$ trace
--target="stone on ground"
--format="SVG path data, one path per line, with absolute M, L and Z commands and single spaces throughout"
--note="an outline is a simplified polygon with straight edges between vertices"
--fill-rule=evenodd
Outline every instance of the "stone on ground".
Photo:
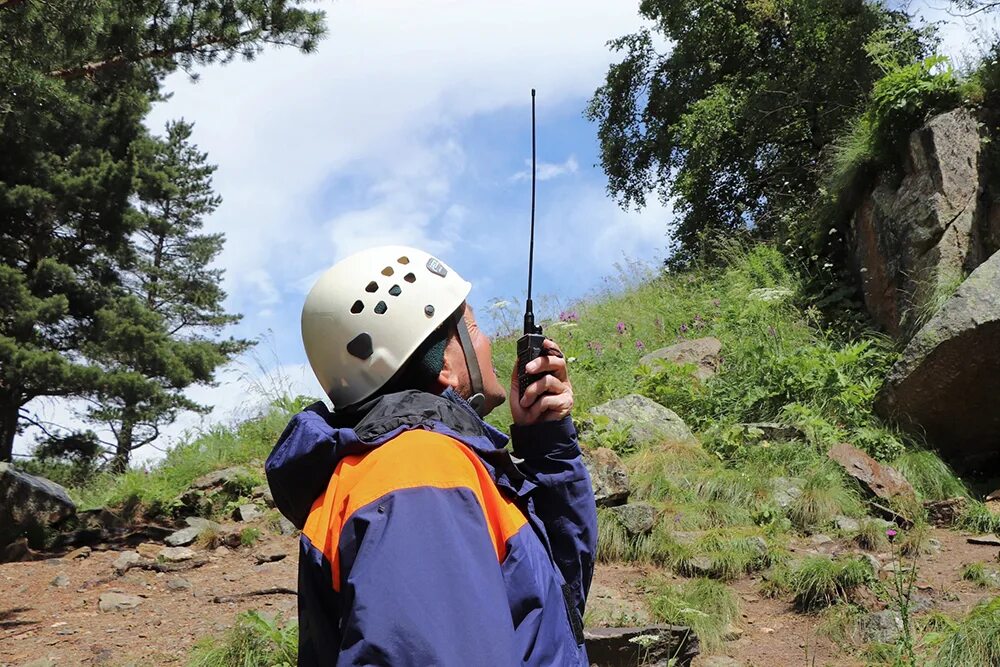
M 895 420 L 905 429 L 924 434 L 951 461 L 971 469 L 987 467 L 1000 458 L 1000 411 L 997 407 L 997 397 L 1000 393 L 1000 253 L 996 253 L 974 271 L 933 317 L 915 334 L 890 372 L 884 388 L 877 398 L 876 407 L 881 414 Z
M 648 398 L 635 394 L 631 394 L 607 402 L 592 409 L 591 414 L 607 417 L 612 428 L 629 428 L 625 445 L 635 450 L 648 445 L 663 444 L 697 444 L 693 434 L 681 418 L 671 410 Z
M 264 513 L 257 505 L 250 503 L 252 504 L 246 504 L 239 506 L 237 514 L 240 521 L 247 522 L 253 521 L 262 517 Z
M 828 457 L 843 467 L 847 474 L 856 479 L 869 494 L 887 500 L 897 497 L 916 497 L 915 491 L 903 475 L 891 467 L 880 463 L 859 449 L 847 443 L 839 443 L 831 448 L 828 453 Z
M 276 562 L 284 559 L 288 556 L 288 552 L 283 547 L 276 545 L 271 545 L 258 550 L 255 554 L 255 558 L 258 565 L 266 563 Z
M 639 536 L 650 532 L 655 525 L 657 517 L 657 509 L 646 503 L 629 503 L 624 505 L 613 507 L 610 510 L 629 536 Z
M 113 567 L 118 573 L 122 573 L 126 571 L 134 564 L 140 562 L 141 557 L 136 551 L 123 551 L 119 555 L 113 563 Z
M 584 633 L 588 656 L 593 667 L 633 667 L 642 664 L 664 667 L 676 665 L 680 667 L 688 667 L 700 651 L 699 641 L 696 635 L 688 628 L 680 626 L 652 625 L 653 626 L 626 628 L 598 628 L 586 629 Z M 645 663 L 639 663 L 644 655 Z
M 690 340 L 686 340 L 671 346 L 658 349 L 643 356 L 640 360 L 640 365 L 651 370 L 657 370 L 660 365 L 665 363 L 679 365 L 692 364 L 696 366 L 692 374 L 700 380 L 705 380 L 716 374 L 720 364 L 720 356 L 722 345 L 718 339 L 713 337 L 706 337 Z
M 220 524 L 200 517 L 187 517 L 185 520 L 188 526 L 168 536 L 164 541 L 171 546 L 185 546 L 192 543 L 205 532 L 218 532 L 221 528 Z
M 138 596 L 114 592 L 100 594 L 99 601 L 99 609 L 103 612 L 117 612 L 130 610 L 139 606 L 145 600 Z
M 74 504 L 63 487 L 44 478 L 28 474 L 18 470 L 8 463 L 0 462 L 0 547 L 10 544 L 21 535 L 28 535 L 31 546 L 38 548 L 40 544 L 34 543 L 42 536 L 36 531 L 43 531 L 46 527 L 59 522 L 73 515 L 76 509 Z
M 181 562 L 190 560 L 196 556 L 196 552 L 185 546 L 179 547 L 163 547 L 158 554 L 158 558 L 168 562 Z
M 901 634 L 903 629 L 902 618 L 896 610 L 887 609 L 879 612 L 872 613 L 862 617 L 859 624 L 866 642 L 875 642 L 887 644 L 894 643 Z
M 629 494 L 628 477 L 627 470 L 620 458 L 613 450 L 605 448 L 583 451 L 583 461 L 590 475 L 597 506 L 604 507 L 622 504 L 627 500 Z

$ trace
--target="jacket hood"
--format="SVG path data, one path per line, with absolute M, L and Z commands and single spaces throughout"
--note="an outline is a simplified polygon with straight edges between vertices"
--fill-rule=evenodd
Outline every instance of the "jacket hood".
M 265 463 L 267 478 L 277 509 L 299 529 L 303 527 L 314 502 L 325 490 L 340 460 L 345 457 L 371 450 L 405 430 L 418 427 L 460 438 L 482 454 L 492 459 L 509 441 L 505 435 L 482 420 L 468 403 L 450 388 L 440 395 L 411 390 L 385 395 L 370 401 L 347 415 L 332 413 L 322 401 L 315 403 L 293 417 L 280 437 Z

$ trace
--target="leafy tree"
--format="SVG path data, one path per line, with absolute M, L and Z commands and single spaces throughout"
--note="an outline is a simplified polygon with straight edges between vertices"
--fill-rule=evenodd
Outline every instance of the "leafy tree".
M 86 352 L 102 366 L 105 376 L 90 401 L 88 419 L 108 424 L 116 439 L 111 468 L 118 473 L 125 469 L 132 451 L 158 438 L 160 426 L 173 421 L 180 410 L 208 411 L 211 407 L 199 405 L 184 396 L 183 390 L 194 383 L 212 383 L 215 369 L 248 347 L 248 341 L 217 338 L 225 326 L 238 322 L 241 316 L 227 313 L 223 307 L 222 270 L 210 266 L 224 246 L 223 235 L 199 233 L 205 217 L 211 214 L 221 201 L 212 191 L 211 177 L 216 167 L 207 164 L 207 156 L 190 143 L 192 126 L 184 122 L 168 123 L 165 138 L 142 141 L 136 152 L 140 164 L 137 188 L 139 227 L 134 236 L 134 257 L 122 276 L 126 294 L 96 315 L 98 334 Z
M 251 58 L 268 44 L 289 45 L 309 52 L 323 33 L 323 13 L 303 10 L 297 0 L 222 0 L 210 3 L 182 0 L 139 1 L 85 0 L 51 3 L 38 0 L 8 0 L 0 3 L 0 191 L 0 460 L 10 460 L 15 436 L 23 425 L 23 406 L 38 396 L 90 396 L 104 381 L 102 367 L 83 353 L 100 336 L 107 337 L 107 313 L 129 310 L 117 295 L 132 256 L 131 242 L 144 217 L 134 206 L 138 145 L 146 138 L 141 120 L 158 97 L 160 80 L 171 71 L 240 56 Z
M 895 58 L 908 63 L 925 51 L 929 35 L 910 26 L 907 15 L 866 0 L 643 0 L 639 10 L 654 26 L 610 42 L 623 59 L 612 65 L 588 107 L 588 116 L 598 123 L 602 164 L 609 178 L 609 190 L 623 206 L 642 206 L 650 193 L 673 203 L 678 216 L 673 236 L 677 249 L 673 262 L 682 264 L 698 257 L 713 258 L 712 242 L 719 237 L 783 235 L 813 200 L 823 150 L 840 134 L 847 120 L 855 116 L 881 70 L 870 52 L 874 45 L 888 45 Z

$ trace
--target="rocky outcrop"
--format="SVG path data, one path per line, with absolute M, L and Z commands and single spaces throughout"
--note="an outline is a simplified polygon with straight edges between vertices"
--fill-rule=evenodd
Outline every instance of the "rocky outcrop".
M 700 380 L 705 380 L 714 375 L 719 368 L 722 343 L 715 337 L 706 337 L 690 340 L 686 340 L 671 346 L 659 349 L 647 354 L 640 359 L 640 365 L 651 370 L 655 370 L 662 364 L 673 364 L 681 366 L 691 364 L 695 366 L 692 375 Z
M 648 398 L 634 393 L 607 402 L 592 409 L 591 414 L 607 417 L 611 428 L 627 428 L 628 432 L 625 445 L 628 449 L 635 450 L 654 444 L 692 444 L 696 442 L 689 428 L 679 416 L 671 410 Z
M 41 545 L 42 534 L 47 527 L 75 515 L 75 506 L 63 487 L 46 479 L 19 471 L 7 463 L 0 463 L 0 547 L 9 544 L 22 535 L 28 538 L 27 543 L 36 548 Z
M 952 289 L 996 248 L 1000 235 L 1000 207 L 990 207 L 984 200 L 986 177 L 982 164 L 980 123 L 972 111 L 960 108 L 935 117 L 910 136 L 901 181 L 884 176 L 863 201 L 853 217 L 850 231 L 854 260 L 861 279 L 866 307 L 876 322 L 894 337 L 904 339 L 913 333 L 920 319 L 934 307 L 941 294 Z M 992 232 L 988 220 L 992 217 L 998 218 Z
M 905 477 L 892 467 L 880 463 L 862 451 L 846 443 L 840 443 L 831 448 L 828 453 L 829 458 L 842 466 L 846 473 L 858 481 L 864 490 L 871 495 L 886 500 L 890 500 L 897 497 L 916 497 L 915 491 Z
M 1000 253 L 997 253 L 975 270 L 934 316 L 914 335 L 891 372 L 876 402 L 876 408 L 884 416 L 894 419 L 905 428 L 924 434 L 957 465 L 967 468 L 975 468 L 1000 457 L 1000 410 L 996 399 L 1000 394 Z
M 583 461 L 590 476 L 595 496 L 597 507 L 606 507 L 618 505 L 625 503 L 629 496 L 628 473 L 622 461 L 613 450 L 606 448 L 599 448 L 592 450 L 583 450 L 582 455 Z

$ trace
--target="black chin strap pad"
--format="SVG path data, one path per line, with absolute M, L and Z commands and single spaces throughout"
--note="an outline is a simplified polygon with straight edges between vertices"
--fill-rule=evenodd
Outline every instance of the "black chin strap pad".
M 469 331 L 464 319 L 464 308 L 455 314 L 458 336 L 465 357 L 471 385 L 472 395 L 466 399 L 479 415 L 484 417 L 485 400 L 484 389 L 481 371 Z

